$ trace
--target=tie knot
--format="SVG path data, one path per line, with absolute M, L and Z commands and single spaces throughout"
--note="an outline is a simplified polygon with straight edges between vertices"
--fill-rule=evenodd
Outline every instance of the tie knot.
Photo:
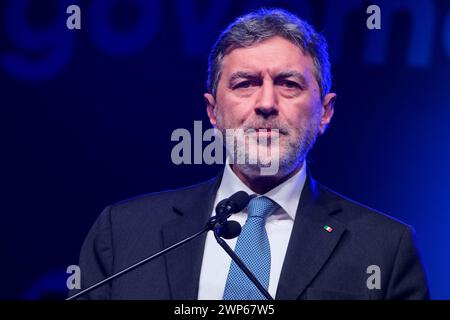
M 277 203 L 268 198 L 264 196 L 262 196 L 251 199 L 248 206 L 248 217 L 251 218 L 260 217 L 265 219 L 267 217 L 275 211 L 279 206 Z

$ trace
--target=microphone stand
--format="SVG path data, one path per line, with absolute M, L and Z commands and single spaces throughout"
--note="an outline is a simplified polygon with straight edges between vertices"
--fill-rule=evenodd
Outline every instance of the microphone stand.
M 215 217 L 210 218 L 206 225 L 203 229 L 192 235 L 160 251 L 112 275 L 65 299 L 66 301 L 73 300 L 121 276 L 150 261 L 155 259 L 168 252 L 196 238 L 206 232 L 212 230 L 214 231 L 214 235 L 218 243 L 249 278 L 264 296 L 269 300 L 274 300 L 253 274 L 245 265 L 241 260 L 219 235 L 220 227 L 227 222 L 226 218 L 214 216 Z
M 75 299 L 82 295 L 83 295 L 99 287 L 104 284 L 113 280 L 150 261 L 188 242 L 196 238 L 206 232 L 212 229 L 211 222 L 214 219 L 210 219 L 206 227 L 205 227 L 200 231 L 158 252 L 153 255 L 146 258 L 108 277 L 101 281 L 92 285 L 89 287 L 65 299 L 66 301 Z
M 269 293 L 254 275 L 243 262 L 236 254 L 228 245 L 218 234 L 218 228 L 214 228 L 214 234 L 215 238 L 218 243 L 245 274 L 266 298 L 268 300 L 274 300 Z

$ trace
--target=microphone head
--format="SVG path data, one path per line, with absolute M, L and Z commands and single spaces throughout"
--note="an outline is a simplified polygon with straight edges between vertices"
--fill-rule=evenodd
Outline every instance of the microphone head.
M 217 205 L 215 210 L 217 215 L 221 215 L 226 210 L 229 200 L 229 198 L 224 198 L 226 199 L 221 200 Z
M 238 191 L 228 198 L 229 200 L 228 204 L 230 207 L 230 213 L 236 213 L 242 211 L 248 204 L 250 200 L 250 196 L 244 191 Z
M 218 235 L 223 238 L 226 239 L 232 239 L 238 236 L 241 232 L 241 225 L 236 221 L 234 221 L 230 220 L 232 221 L 227 221 L 219 227 L 218 231 Z
M 245 191 L 238 191 L 232 195 L 228 198 L 221 200 L 217 205 L 215 211 L 218 216 L 224 216 L 224 215 L 228 216 L 235 213 L 242 211 L 248 204 L 251 198 Z

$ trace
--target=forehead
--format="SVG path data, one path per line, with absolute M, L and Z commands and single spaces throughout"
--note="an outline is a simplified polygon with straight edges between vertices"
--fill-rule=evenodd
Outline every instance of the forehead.
M 244 71 L 259 73 L 268 73 L 272 75 L 288 70 L 293 71 L 297 71 L 303 74 L 305 78 L 312 78 L 314 73 L 314 65 L 312 59 L 309 55 L 305 55 L 299 47 L 284 38 L 278 37 L 274 37 L 269 39 L 245 48 L 237 48 L 233 50 L 225 56 L 222 62 L 222 77 L 226 78 L 230 76 L 235 72 Z

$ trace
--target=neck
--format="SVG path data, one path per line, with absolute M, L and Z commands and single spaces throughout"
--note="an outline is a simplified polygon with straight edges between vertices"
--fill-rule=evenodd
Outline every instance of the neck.
M 303 161 L 296 168 L 286 175 L 280 176 L 275 175 L 271 176 L 264 176 L 260 175 L 254 176 L 250 176 L 246 174 L 239 170 L 237 166 L 232 164 L 231 168 L 238 178 L 253 191 L 258 194 L 264 194 L 281 184 L 293 176 L 301 170 L 303 166 Z

